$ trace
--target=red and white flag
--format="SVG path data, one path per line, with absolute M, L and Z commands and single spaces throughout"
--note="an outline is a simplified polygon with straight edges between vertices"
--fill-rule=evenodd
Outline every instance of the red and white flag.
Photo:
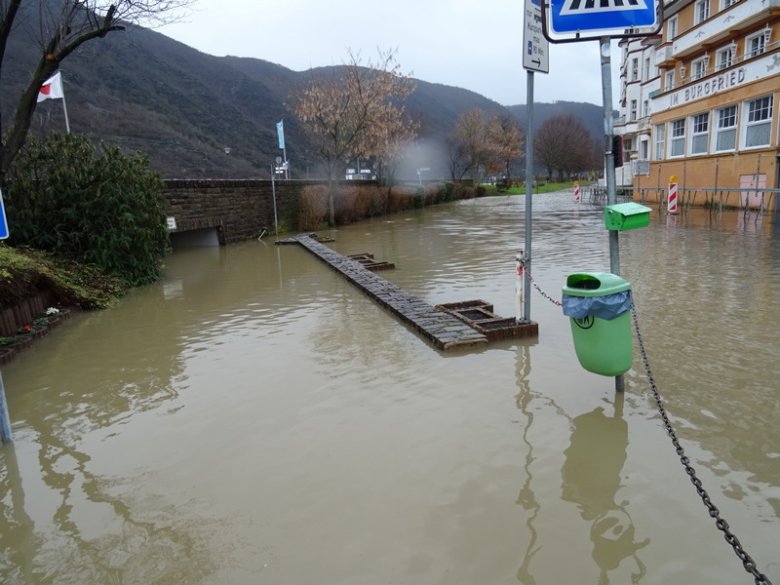
M 48 99 L 63 99 L 64 95 L 63 90 L 60 72 L 59 71 L 44 82 L 39 91 L 37 98 L 37 102 L 39 103 Z

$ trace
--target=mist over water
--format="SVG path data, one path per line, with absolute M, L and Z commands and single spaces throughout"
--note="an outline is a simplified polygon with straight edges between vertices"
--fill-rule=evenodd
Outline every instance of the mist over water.
M 267 239 L 225 247 L 182 250 L 168 257 L 162 281 L 137 290 L 109 311 L 78 314 L 2 369 L 16 442 L 0 449 L 0 582 L 11 584 L 193 583 L 197 584 L 394 583 L 404 584 L 551 583 L 733 584 L 751 581 L 701 503 L 665 433 L 636 349 L 624 396 L 616 396 L 612 379 L 586 373 L 576 361 L 568 321 L 557 307 L 532 291 L 532 318 L 539 323 L 539 339 L 500 342 L 473 352 L 439 353 L 332 270 L 297 246 L 276 247 Z M 656 380 L 682 445 L 712 498 L 742 543 L 773 582 L 780 583 L 780 406 L 776 349 L 780 312 L 780 271 L 777 228 L 769 218 L 693 210 L 674 219 L 653 211 L 650 227 L 620 234 L 622 275 L 632 283 L 643 337 Z M 523 197 L 492 197 L 411 211 L 332 230 L 333 247 L 346 255 L 367 252 L 398 267 L 380 275 L 432 303 L 487 299 L 503 317 L 516 314 L 514 255 L 523 240 Z M 557 299 L 568 273 L 609 268 L 608 244 L 600 208 L 576 204 L 565 193 L 534 197 L 533 273 L 537 285 Z
M 409 144 L 404 148 L 400 163 L 397 170 L 398 179 L 402 181 L 420 181 L 449 179 L 451 175 L 447 146 L 444 140 L 427 139 L 429 140 L 417 140 Z

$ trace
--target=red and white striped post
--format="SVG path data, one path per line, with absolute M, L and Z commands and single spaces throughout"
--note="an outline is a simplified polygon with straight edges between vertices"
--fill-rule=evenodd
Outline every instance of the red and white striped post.
M 575 203 L 580 203 L 581 199 L 580 186 L 578 182 L 574 182 L 574 199 Z
M 515 257 L 516 267 L 516 284 L 517 306 L 517 311 L 516 322 L 524 322 L 524 289 L 525 265 L 524 250 L 519 250 Z
M 671 176 L 669 180 L 667 202 L 668 210 L 667 208 L 669 214 L 677 214 L 678 198 L 678 185 L 676 176 Z

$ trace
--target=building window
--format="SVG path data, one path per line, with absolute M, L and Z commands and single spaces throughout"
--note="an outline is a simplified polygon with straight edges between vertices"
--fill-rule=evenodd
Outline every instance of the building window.
M 670 157 L 675 157 L 684 156 L 685 152 L 685 119 L 679 119 L 681 120 L 676 120 L 670 123 Z
M 729 7 L 737 3 L 740 0 L 721 0 L 721 10 L 724 10 Z
M 696 80 L 705 77 L 709 60 L 707 55 L 705 55 L 697 59 L 692 62 L 691 66 L 692 72 L 692 80 Z
M 694 24 L 698 24 L 706 20 L 709 16 L 709 0 L 697 0 L 695 4 L 694 13 Z
M 678 28 L 678 18 L 676 14 L 675 16 L 671 17 L 667 22 L 667 41 L 671 41 L 677 36 Z
M 716 64 L 717 70 L 727 69 L 733 65 L 736 51 L 736 46 L 733 42 L 732 44 L 717 51 L 716 56 Z
M 665 124 L 660 124 L 655 126 L 655 160 L 663 160 L 664 156 L 665 148 Z
M 766 48 L 766 37 L 763 31 L 747 37 L 745 44 L 745 58 L 748 59 L 763 54 Z
M 717 110 L 716 111 L 717 126 L 715 137 L 715 151 L 719 152 L 726 151 L 734 151 L 736 142 L 737 106 L 733 105 Z
M 674 70 L 670 70 L 672 71 L 667 71 L 665 75 L 665 89 L 668 91 L 674 88 Z
M 650 117 L 649 101 L 650 100 L 644 100 L 643 103 L 643 117 Z
M 639 157 L 640 160 L 648 160 L 649 156 L 649 146 L 648 137 L 644 136 L 640 142 Z
M 639 78 L 639 59 L 637 58 L 633 58 L 632 61 L 632 67 L 631 80 L 636 82 Z
M 650 79 L 651 75 L 651 61 L 649 57 L 647 57 L 644 61 L 644 80 L 646 81 Z
M 631 152 L 633 148 L 633 142 L 631 138 L 624 138 L 623 157 L 623 162 L 630 165 L 631 157 Z
M 707 153 L 708 149 L 709 116 L 709 112 L 698 114 L 692 117 L 692 123 L 691 154 L 702 154 Z
M 630 102 L 630 112 L 629 116 L 630 121 L 636 121 L 637 117 L 637 100 L 633 98 Z
M 745 131 L 744 145 L 746 148 L 762 146 L 766 146 L 770 144 L 770 133 L 773 101 L 772 96 L 769 96 L 748 102 L 747 103 L 747 118 L 745 122 Z

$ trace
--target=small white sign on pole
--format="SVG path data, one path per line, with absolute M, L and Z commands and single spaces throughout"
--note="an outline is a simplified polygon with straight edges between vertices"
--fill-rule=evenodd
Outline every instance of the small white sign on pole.
M 543 34 L 542 27 L 541 0 L 525 0 L 523 39 L 523 67 L 530 71 L 545 73 L 549 73 L 549 43 Z

